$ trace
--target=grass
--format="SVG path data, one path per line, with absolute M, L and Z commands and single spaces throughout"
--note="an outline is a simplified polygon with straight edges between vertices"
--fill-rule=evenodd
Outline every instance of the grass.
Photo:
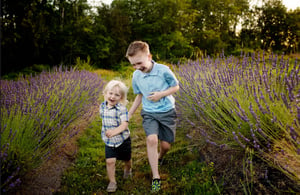
M 167 155 L 165 161 L 167 163 L 160 167 L 160 171 L 162 180 L 162 194 L 180 194 L 196 192 L 210 192 L 215 195 L 221 188 L 216 186 L 213 180 L 214 167 L 213 163 L 208 165 L 204 162 L 200 162 L 197 158 L 197 154 L 194 154 L 192 149 L 189 145 L 187 140 L 184 138 L 182 129 L 178 129 L 177 139 L 171 150 Z M 73 194 L 79 193 L 96 194 L 106 194 L 106 189 L 108 182 L 106 171 L 104 148 L 104 144 L 100 135 L 100 118 L 97 118 L 90 126 L 78 143 L 80 148 L 78 155 L 74 164 L 64 175 L 61 189 L 58 194 L 62 193 Z M 123 162 L 117 160 L 116 175 L 118 186 L 117 194 L 148 194 L 150 191 L 151 173 L 146 154 L 145 137 L 141 124 L 140 116 L 137 113 L 132 119 L 134 123 L 130 125 L 132 144 L 133 176 L 130 180 L 122 180 L 123 172 Z

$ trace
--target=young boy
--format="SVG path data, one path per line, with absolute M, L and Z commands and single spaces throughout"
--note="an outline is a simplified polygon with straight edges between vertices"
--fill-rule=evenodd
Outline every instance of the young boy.
M 158 168 L 158 161 L 162 161 L 164 155 L 167 153 L 175 139 L 176 122 L 175 101 L 174 97 L 171 95 L 179 90 L 178 81 L 172 71 L 167 66 L 154 62 L 148 45 L 146 42 L 138 41 L 134 41 L 129 46 L 126 53 L 126 56 L 135 69 L 132 80 L 132 86 L 135 94 L 137 94 L 132 106 L 129 111 L 129 118 L 130 118 L 142 102 L 143 108 L 140 115 L 143 117 L 143 125 L 146 135 L 147 153 L 149 162 L 152 172 L 153 178 L 151 187 L 151 191 L 155 192 L 160 190 L 161 184 Z M 160 140 L 160 150 L 158 154 L 158 140 Z
M 107 192 L 115 192 L 117 188 L 117 184 L 115 176 L 115 170 L 116 160 L 122 160 L 125 162 L 124 173 L 124 177 L 125 179 L 131 176 L 131 144 L 130 133 L 128 127 L 128 112 L 125 106 L 127 102 L 127 95 L 128 89 L 125 84 L 120 81 L 112 80 L 106 86 L 103 92 L 104 97 L 105 101 L 100 105 L 100 115 L 102 119 L 102 129 L 101 134 L 102 138 L 105 143 L 106 164 L 108 177 L 110 182 L 107 188 Z

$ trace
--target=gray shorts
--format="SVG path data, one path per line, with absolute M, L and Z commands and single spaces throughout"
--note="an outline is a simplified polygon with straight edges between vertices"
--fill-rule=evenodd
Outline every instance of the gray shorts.
M 176 119 L 177 117 L 175 109 L 169 110 L 171 111 L 160 113 L 155 113 L 147 112 L 143 110 L 141 111 L 141 115 L 143 118 L 143 127 L 147 136 L 154 134 L 158 135 L 158 139 L 171 143 L 175 141 L 176 127 Z

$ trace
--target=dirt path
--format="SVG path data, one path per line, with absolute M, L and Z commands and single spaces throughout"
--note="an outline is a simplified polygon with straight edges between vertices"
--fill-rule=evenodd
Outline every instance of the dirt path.
M 66 140 L 65 147 L 59 149 L 53 154 L 49 160 L 45 162 L 38 168 L 28 173 L 25 177 L 19 189 L 15 194 L 19 195 L 23 195 L 30 194 L 30 195 L 41 194 L 47 195 L 57 191 L 60 187 L 61 183 L 61 177 L 63 173 L 72 163 L 75 159 L 78 150 L 77 141 L 83 133 L 93 119 L 97 116 L 98 112 L 98 104 L 89 112 L 84 115 L 75 121 L 70 125 L 70 128 L 76 128 L 78 131 L 78 133 L 70 139 Z

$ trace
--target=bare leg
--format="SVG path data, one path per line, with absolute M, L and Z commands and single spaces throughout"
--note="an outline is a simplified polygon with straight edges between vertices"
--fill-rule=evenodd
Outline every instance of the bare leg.
M 106 159 L 106 164 L 108 177 L 110 182 L 112 182 L 116 183 L 115 174 L 115 170 L 116 158 L 110 158 Z
M 158 153 L 157 149 L 158 145 L 158 139 L 157 135 L 149 135 L 147 138 L 147 151 L 149 163 L 152 171 L 153 178 L 160 178 L 160 176 L 158 170 Z
M 170 150 L 171 146 L 171 144 L 170 143 L 165 141 L 161 141 L 160 146 L 160 151 L 158 159 L 162 159 L 165 154 Z
M 125 165 L 124 166 L 124 171 L 129 172 L 131 169 L 132 165 L 132 161 L 130 160 L 128 161 L 124 161 Z

